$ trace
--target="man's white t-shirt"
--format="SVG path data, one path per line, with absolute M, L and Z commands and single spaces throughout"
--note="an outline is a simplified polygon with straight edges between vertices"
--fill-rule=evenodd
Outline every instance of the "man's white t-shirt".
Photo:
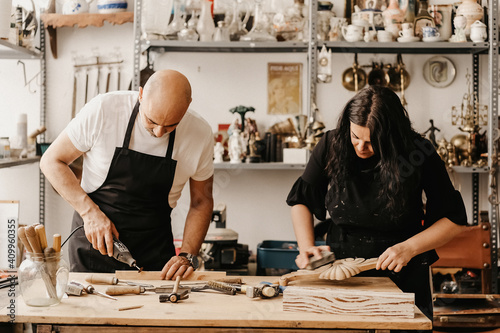
M 91 193 L 100 187 L 106 178 L 116 147 L 122 147 L 129 119 L 138 98 L 138 92 L 126 91 L 119 91 L 99 95 L 94 98 L 82 108 L 78 115 L 70 122 L 65 130 L 69 138 L 75 147 L 83 153 L 83 170 L 81 186 L 86 193 Z M 176 133 L 172 156 L 177 162 L 173 185 L 169 195 L 169 206 L 174 209 L 185 184 L 191 178 L 196 181 L 205 181 L 214 174 L 213 161 L 213 152 L 214 138 L 210 125 L 197 113 L 189 109 L 176 128 Z M 143 126 L 139 113 L 135 120 L 130 142 L 130 149 L 146 154 L 165 157 L 170 135 L 166 134 L 160 138 L 153 137 Z

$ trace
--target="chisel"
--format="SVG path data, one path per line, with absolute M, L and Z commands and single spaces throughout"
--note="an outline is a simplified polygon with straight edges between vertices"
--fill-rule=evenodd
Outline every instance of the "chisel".
M 115 296 L 117 295 L 134 294 L 139 294 L 147 292 L 153 292 L 159 294 L 169 294 L 173 292 L 174 286 L 169 286 L 151 287 L 153 288 L 138 286 L 109 286 L 104 293 Z M 180 286 L 179 290 L 179 294 L 183 295 L 185 293 L 189 293 L 189 288 L 185 288 Z
M 145 287 L 154 288 L 154 285 L 148 284 L 143 284 L 130 281 L 120 280 L 113 276 L 107 276 L 94 274 L 90 274 L 85 277 L 86 281 L 93 284 L 105 284 L 116 285 L 119 283 L 124 283 L 128 285 L 135 286 L 140 286 Z

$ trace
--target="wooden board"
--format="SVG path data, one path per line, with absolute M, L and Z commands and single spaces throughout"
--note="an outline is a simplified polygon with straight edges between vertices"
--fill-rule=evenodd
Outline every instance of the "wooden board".
M 15 304 L 16 312 L 15 319 L 17 323 L 27 323 L 73 325 L 89 325 L 94 328 L 99 325 L 135 326 L 137 332 L 142 332 L 144 327 L 167 327 L 179 332 L 179 328 L 226 328 L 233 333 L 243 328 L 253 328 L 256 333 L 260 329 L 267 332 L 273 329 L 281 329 L 284 333 L 299 329 L 320 329 L 325 330 L 342 329 L 363 330 L 373 329 L 428 330 L 432 328 L 431 321 L 415 308 L 415 318 L 408 318 L 381 316 L 359 316 L 320 314 L 315 313 L 283 311 L 283 300 L 281 296 L 269 299 L 250 298 L 243 294 L 229 295 L 208 290 L 208 291 L 190 293 L 189 298 L 175 303 L 159 303 L 159 294 L 148 292 L 138 295 L 129 295 L 117 296 L 117 301 L 96 295 L 71 296 L 63 299 L 59 305 L 42 308 L 26 306 L 20 294 L 16 294 Z M 371 290 L 396 292 L 400 289 L 388 278 L 354 277 L 343 281 L 323 281 L 299 285 L 321 287 L 334 289 L 341 286 L 355 290 Z M 264 281 L 273 281 L 279 278 L 275 276 L 242 276 L 243 282 L 252 286 Z M 4 303 L 0 312 L 0 322 L 10 321 L 9 310 Z M 85 282 L 86 273 L 70 273 L 70 280 Z M 173 281 L 158 280 L 160 281 L 143 281 L 157 286 L 173 283 Z M 126 311 L 118 311 L 121 307 L 144 305 L 140 308 Z M 103 293 L 108 286 L 95 284 L 95 289 Z M 98 327 L 94 332 L 102 332 Z M 7 288 L 0 290 L 0 294 Z M 205 331 L 198 329 L 199 333 Z
M 120 280 L 161 280 L 160 276 L 161 272 L 159 271 L 143 271 L 139 273 L 136 271 L 128 270 L 122 271 L 119 270 L 115 272 L 116 278 Z M 205 281 L 214 280 L 226 277 L 226 272 L 206 271 L 196 271 L 182 281 Z
M 285 289 L 283 296 L 283 311 L 289 311 L 323 313 L 339 315 L 362 316 L 384 316 L 408 318 L 414 318 L 414 293 L 391 292 L 363 291 L 344 288 L 334 288 L 300 287 L 290 286 Z

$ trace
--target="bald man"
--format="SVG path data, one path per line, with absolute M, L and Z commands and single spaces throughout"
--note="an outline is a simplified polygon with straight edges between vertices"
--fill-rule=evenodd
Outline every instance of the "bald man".
M 99 95 L 86 104 L 79 113 L 44 153 L 40 163 L 41 169 L 54 188 L 75 210 L 71 229 L 84 226 L 70 238 L 69 251 L 71 272 L 112 272 L 131 268 L 111 257 L 113 252 L 113 236 L 123 242 L 137 261 L 137 265 L 147 270 L 161 271 L 161 278 L 172 279 L 179 275 L 186 277 L 196 269 L 196 263 L 193 259 L 198 253 L 207 231 L 213 208 L 212 188 L 213 178 L 213 134 L 207 122 L 189 108 L 191 101 L 191 87 L 186 77 L 177 71 L 164 70 L 156 72 L 139 92 L 121 91 Z M 181 253 L 176 257 L 171 226 L 171 211 L 175 207 L 184 186 L 189 181 L 190 188 L 190 206 L 185 223 Z M 68 166 L 83 154 L 83 174 L 81 182 Z

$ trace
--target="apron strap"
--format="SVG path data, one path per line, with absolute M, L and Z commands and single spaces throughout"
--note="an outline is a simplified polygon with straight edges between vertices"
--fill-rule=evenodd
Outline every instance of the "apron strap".
M 175 130 L 170 133 L 169 134 L 169 139 L 168 148 L 166 154 L 166 158 L 171 160 L 172 156 L 173 149 L 175 138 L 176 129 L 173 129 Z
M 132 131 L 135 121 L 137 115 L 139 111 L 139 108 L 140 104 L 138 100 L 137 102 L 130 117 L 126 132 L 126 133 L 122 147 L 128 151 L 129 147 L 131 136 Z

